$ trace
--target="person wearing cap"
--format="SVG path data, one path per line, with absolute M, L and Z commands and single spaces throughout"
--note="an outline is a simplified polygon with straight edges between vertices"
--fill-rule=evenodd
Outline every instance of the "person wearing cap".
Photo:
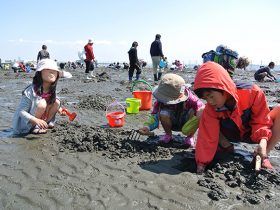
M 129 82 L 132 82 L 133 75 L 134 73 L 135 68 L 136 70 L 136 80 L 139 80 L 141 72 L 141 70 L 138 58 L 137 52 L 138 42 L 134 41 L 132 44 L 132 46 L 129 51 L 128 50 L 130 64 L 128 74 L 129 78 Z
M 144 127 L 139 129 L 140 134 L 147 135 L 151 131 L 158 128 L 160 121 L 165 132 L 165 135 L 161 136 L 160 141 L 165 143 L 169 143 L 173 138 L 172 131 L 182 131 L 183 134 L 186 135 L 185 144 L 189 146 L 194 146 L 194 141 L 193 136 L 197 129 L 200 116 L 204 108 L 203 102 L 194 95 L 186 86 L 184 79 L 180 76 L 172 73 L 168 73 L 163 76 L 159 84 L 153 92 L 153 96 L 156 98 L 151 115 L 148 121 L 144 123 Z
M 159 72 L 158 72 L 160 61 L 162 58 L 164 61 L 164 57 L 162 49 L 161 36 L 160 34 L 156 34 L 155 39 L 152 43 L 150 49 L 150 53 L 152 61 L 153 68 L 154 80 L 156 82 L 160 80 L 163 72 L 161 68 Z
M 39 61 L 37 67 L 35 75 L 33 78 L 33 82 L 23 90 L 21 100 L 13 118 L 13 130 L 15 134 L 26 134 L 30 133 L 37 134 L 41 134 L 46 133 L 48 128 L 52 128 L 54 125 L 55 116 L 58 111 L 61 115 L 65 115 L 60 107 L 60 102 L 56 96 L 56 88 L 59 77 L 60 71 L 58 67 L 56 62 L 50 59 L 44 59 Z
M 89 39 L 87 44 L 84 47 L 85 52 L 86 56 L 85 61 L 84 59 L 86 66 L 85 75 L 86 73 L 86 79 L 92 79 L 94 77 L 93 72 L 94 68 L 94 64 L 93 64 L 95 57 L 94 58 L 93 47 L 93 43 L 92 39 Z M 90 74 L 90 75 L 87 74 L 91 73 Z
M 214 62 L 208 61 L 201 66 L 196 75 L 194 83 L 194 92 L 200 98 L 204 99 L 207 103 L 200 120 L 195 155 L 197 166 L 197 173 L 203 173 L 207 165 L 211 163 L 217 151 L 225 153 L 234 153 L 234 145 L 230 142 L 241 142 L 253 144 L 258 144 L 255 150 L 255 155 L 260 155 L 262 160 L 262 168 L 272 169 L 272 166 L 268 158 L 268 153 L 275 145 L 280 138 L 280 105 L 276 106 L 271 112 L 269 108 L 263 91 L 255 84 L 244 82 L 234 82 L 222 66 Z
M 47 50 L 47 46 L 46 45 L 42 45 L 42 50 L 38 52 L 37 59 L 37 64 L 40 60 L 44 59 L 48 59 L 46 58 L 50 59 L 50 56 L 48 51 Z

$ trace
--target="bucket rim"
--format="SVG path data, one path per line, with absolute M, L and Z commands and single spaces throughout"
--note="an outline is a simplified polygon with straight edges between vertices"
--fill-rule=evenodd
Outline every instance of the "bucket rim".
M 111 116 L 110 115 L 111 113 L 115 113 L 113 112 L 108 112 L 110 113 L 106 113 L 106 117 L 108 118 L 108 117 L 116 119 L 123 118 L 124 117 L 126 113 L 125 112 L 121 112 L 118 114 Z
M 152 87 L 151 86 L 147 81 L 143 80 L 138 80 L 134 81 L 132 86 L 130 90 L 132 93 L 134 90 L 135 85 L 139 83 L 143 83 L 147 85 L 149 87 L 150 91 L 152 91 Z

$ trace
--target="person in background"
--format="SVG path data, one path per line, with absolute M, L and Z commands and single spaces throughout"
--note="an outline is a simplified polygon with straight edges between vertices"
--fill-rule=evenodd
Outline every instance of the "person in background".
M 159 65 L 159 72 L 161 73 L 165 72 L 163 71 L 168 68 L 168 64 L 167 57 L 164 57 L 164 59 L 161 58 Z
M 124 62 L 123 63 L 123 68 L 124 70 L 128 70 L 129 68 L 129 64 Z
M 18 62 L 14 62 L 12 66 L 12 68 L 15 74 L 16 73 L 20 71 L 19 63 Z
M 154 80 L 156 82 L 161 79 L 162 73 L 160 72 L 158 72 L 159 65 L 161 58 L 164 59 L 164 57 L 162 49 L 161 36 L 160 34 L 156 34 L 155 39 L 152 43 L 150 49 L 150 53 L 152 61 L 153 68 Z
M 22 97 L 19 105 L 14 115 L 13 120 L 13 130 L 15 134 L 26 134 L 30 133 L 37 134 L 43 134 L 47 132 L 47 129 L 54 128 L 54 122 L 56 113 L 58 112 L 62 115 L 65 115 L 60 107 L 60 102 L 56 96 L 56 88 L 60 73 L 56 62 L 50 59 L 44 59 L 39 61 L 37 67 L 35 75 L 33 78 L 33 83 L 25 88 L 22 93 Z
M 139 80 L 141 72 L 141 67 L 140 69 L 139 62 L 137 52 L 138 43 L 135 40 L 132 44 L 132 46 L 128 52 L 130 65 L 129 68 L 128 75 L 130 84 L 132 81 L 133 75 L 134 73 L 135 68 L 136 70 L 136 80 Z
M 3 69 L 1 57 L 0 60 L 0 68 Z
M 119 62 L 117 62 L 115 66 L 115 67 L 118 71 L 121 67 Z
M 95 57 L 94 58 L 93 47 L 93 43 L 92 39 L 89 39 L 87 44 L 84 47 L 85 52 L 86 56 L 86 59 L 84 60 L 86 65 L 86 71 L 85 69 L 86 79 L 88 80 L 94 78 L 93 72 L 94 68 L 94 64 L 93 64 Z M 90 75 L 87 74 L 91 73 L 90 74 Z
M 263 67 L 256 71 L 254 75 L 255 80 L 259 82 L 263 82 L 265 77 L 268 77 L 270 80 L 275 81 L 276 81 L 276 78 L 272 75 L 271 70 L 274 69 L 275 65 L 275 63 L 274 62 L 270 62 L 268 66 L 267 67 Z
M 222 66 L 214 62 L 208 61 L 201 66 L 196 75 L 194 83 L 194 93 L 200 98 L 204 99 L 207 103 L 200 120 L 195 154 L 197 166 L 197 173 L 203 173 L 207 165 L 211 163 L 217 151 L 228 153 L 234 153 L 234 147 L 231 142 L 242 142 L 252 144 L 258 144 L 254 153 L 260 155 L 262 160 L 261 167 L 269 169 L 273 168 L 268 158 L 268 153 L 280 138 L 280 116 L 279 106 L 270 111 L 263 91 L 255 84 L 244 82 L 234 82 Z M 269 140 L 273 139 L 272 144 Z
M 242 69 L 246 69 L 246 68 L 249 64 L 248 58 L 244 57 L 239 57 L 238 53 L 237 52 L 232 50 L 228 47 L 224 45 L 220 45 L 218 46 L 217 46 L 215 51 L 213 50 L 210 51 L 202 54 L 203 62 L 204 63 L 208 61 L 213 61 L 219 64 L 229 73 L 230 77 L 233 77 L 236 68 Z
M 46 45 L 42 45 L 42 50 L 38 52 L 37 59 L 37 64 L 40 60 L 44 59 L 48 59 L 46 58 L 50 59 L 50 56 L 48 51 L 47 50 L 47 46 Z
M 148 121 L 144 123 L 144 127 L 139 129 L 140 134 L 147 135 L 151 131 L 159 127 L 159 123 L 160 121 L 165 132 L 165 134 L 159 140 L 164 143 L 168 143 L 173 140 L 172 131 L 182 131 L 183 134 L 186 135 L 184 142 L 187 146 L 194 146 L 194 134 L 198 127 L 199 119 L 203 111 L 204 107 L 203 102 L 194 95 L 186 86 L 184 79 L 180 76 L 172 73 L 168 73 L 163 76 L 157 88 L 153 91 L 153 95 L 156 99 L 151 115 Z
M 19 65 L 20 71 L 25 72 L 26 72 L 26 66 L 25 68 L 24 62 L 19 62 Z

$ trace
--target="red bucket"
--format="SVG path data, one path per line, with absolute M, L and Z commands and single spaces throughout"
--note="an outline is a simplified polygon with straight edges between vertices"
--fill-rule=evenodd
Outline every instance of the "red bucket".
M 109 126 L 112 127 L 122 127 L 124 124 L 125 109 L 124 108 L 121 104 L 115 101 L 108 106 L 107 105 L 106 112 L 106 117 L 108 121 Z
M 140 110 L 150 110 L 152 107 L 152 87 L 144 80 L 137 80 L 136 82 L 135 80 L 131 88 L 132 93 L 135 99 L 136 98 L 141 99 L 141 105 L 139 109 Z M 149 90 L 138 90 L 134 91 L 134 88 L 137 83 L 143 83 L 148 86 Z
M 123 112 L 110 112 L 112 113 L 108 113 L 106 116 L 108 120 L 108 123 L 110 127 L 122 127 L 124 124 L 124 117 L 125 113 Z

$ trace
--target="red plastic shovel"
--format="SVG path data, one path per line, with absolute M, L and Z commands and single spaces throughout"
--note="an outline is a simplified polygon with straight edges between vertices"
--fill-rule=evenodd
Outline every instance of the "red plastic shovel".
M 77 114 L 75 112 L 71 112 L 64 107 L 62 108 L 62 112 L 65 112 L 68 117 L 70 121 L 72 121 L 76 118 Z

